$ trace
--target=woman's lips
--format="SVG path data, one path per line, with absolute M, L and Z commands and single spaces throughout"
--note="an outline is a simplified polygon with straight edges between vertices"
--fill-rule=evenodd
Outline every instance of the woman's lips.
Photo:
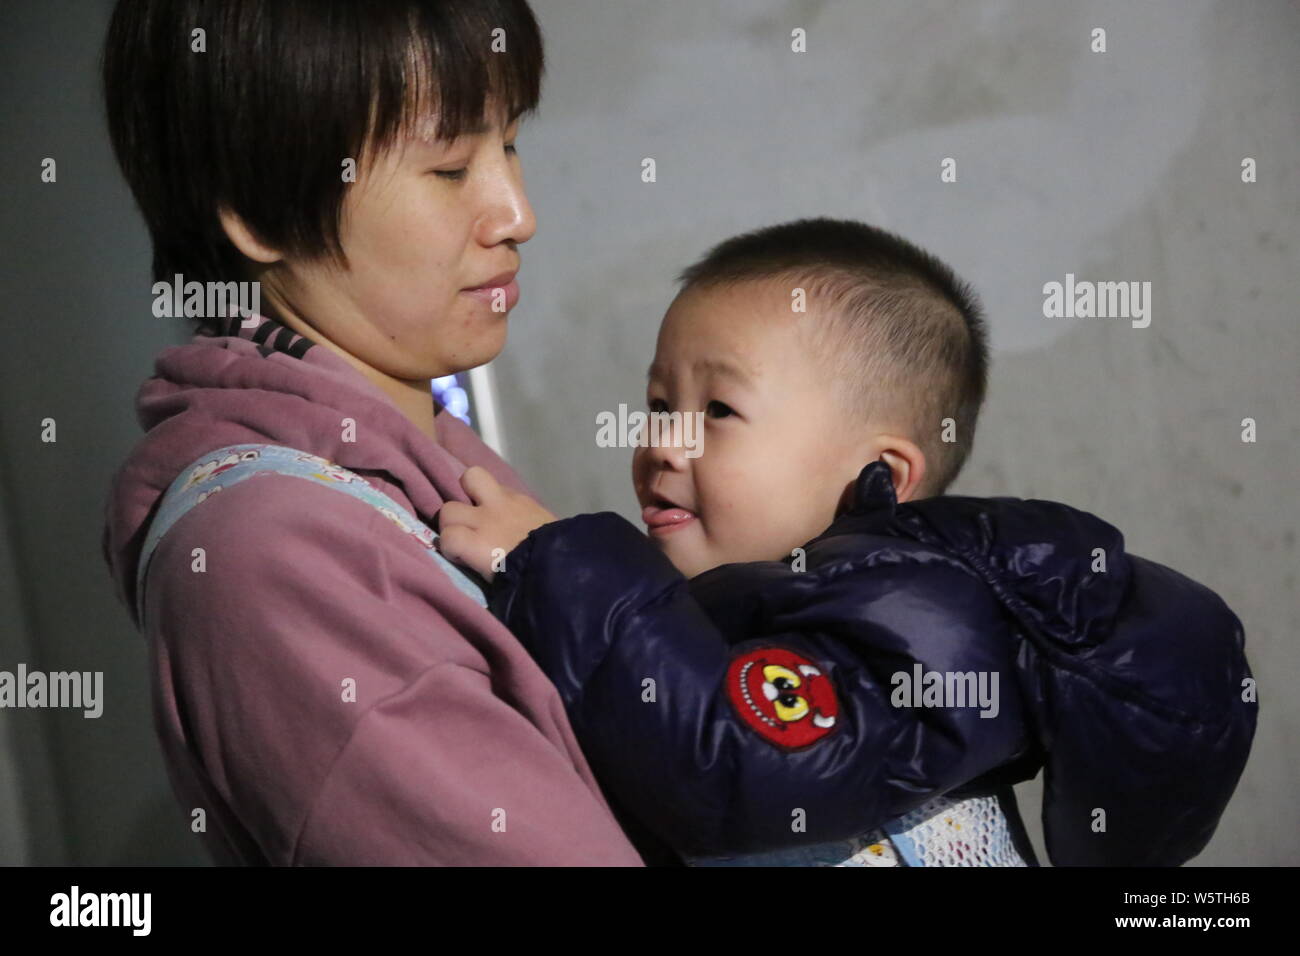
M 504 286 L 488 286 L 479 288 L 462 290 L 462 293 L 478 299 L 491 307 L 498 289 L 502 290 L 504 294 L 504 302 L 505 310 L 508 311 L 516 305 L 520 297 L 520 290 L 517 278 L 512 280 Z
M 644 508 L 642 514 L 643 520 L 648 528 L 648 533 L 652 535 L 668 534 L 694 522 L 697 518 L 696 514 L 679 507 L 663 507 L 651 505 Z

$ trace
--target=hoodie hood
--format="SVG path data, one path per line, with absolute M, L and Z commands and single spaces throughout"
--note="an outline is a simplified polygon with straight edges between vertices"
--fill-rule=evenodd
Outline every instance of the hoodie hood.
M 139 626 L 134 590 L 136 567 L 149 524 L 166 490 L 184 467 L 214 449 L 236 443 L 273 443 L 308 451 L 353 471 L 381 478 L 395 486 L 420 518 L 430 524 L 445 500 L 467 501 L 459 477 L 471 465 L 483 465 L 507 486 L 532 493 L 460 420 L 441 408 L 435 418 L 439 441 L 435 443 L 408 420 L 376 385 L 340 356 L 262 315 L 255 324 L 246 328 L 235 318 L 224 336 L 196 335 L 189 344 L 165 348 L 155 359 L 155 374 L 141 385 L 136 397 L 137 418 L 145 433 L 114 476 L 107 502 L 102 547 L 121 601 Z

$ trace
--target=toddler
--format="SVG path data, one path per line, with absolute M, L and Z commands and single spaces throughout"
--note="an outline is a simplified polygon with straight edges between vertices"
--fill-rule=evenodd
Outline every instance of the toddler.
M 632 478 L 647 532 L 608 512 L 558 520 L 529 497 L 502 488 L 481 468 L 463 475 L 470 504 L 450 502 L 440 511 L 440 550 L 491 580 L 490 606 L 554 680 L 593 769 L 620 815 L 692 861 L 940 865 L 1035 864 L 1010 787 L 1046 768 L 1043 821 L 1049 856 L 1054 864 L 1180 865 L 1204 848 L 1241 773 L 1255 728 L 1256 705 L 1241 694 L 1248 675 L 1239 620 L 1214 593 L 1170 569 L 1126 552 L 1119 531 L 1093 515 L 1051 501 L 945 496 L 969 454 L 988 376 L 986 333 L 977 299 L 946 265 L 904 239 L 857 222 L 817 219 L 782 224 L 727 240 L 686 271 L 660 331 L 647 389 L 648 411 L 666 416 L 660 442 L 635 449 Z M 676 440 L 682 415 L 703 415 L 702 443 L 692 455 Z

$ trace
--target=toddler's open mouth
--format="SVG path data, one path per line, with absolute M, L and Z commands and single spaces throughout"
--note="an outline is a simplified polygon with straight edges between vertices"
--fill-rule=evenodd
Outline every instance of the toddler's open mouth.
M 695 513 L 666 501 L 662 500 L 643 508 L 642 516 L 650 535 L 655 536 L 671 533 L 694 522 L 697 518 Z

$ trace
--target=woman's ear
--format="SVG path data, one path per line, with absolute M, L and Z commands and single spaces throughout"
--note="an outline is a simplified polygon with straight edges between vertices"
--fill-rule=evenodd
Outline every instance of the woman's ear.
M 222 228 L 233 245 L 246 257 L 256 262 L 267 264 L 279 261 L 282 257 L 279 251 L 264 244 L 249 228 L 241 217 L 224 206 L 218 210 Z
M 916 444 L 905 438 L 894 436 L 881 436 L 879 440 L 880 446 L 878 457 L 890 466 L 897 500 L 899 504 L 918 498 L 926 471 L 926 462 L 924 454 Z

